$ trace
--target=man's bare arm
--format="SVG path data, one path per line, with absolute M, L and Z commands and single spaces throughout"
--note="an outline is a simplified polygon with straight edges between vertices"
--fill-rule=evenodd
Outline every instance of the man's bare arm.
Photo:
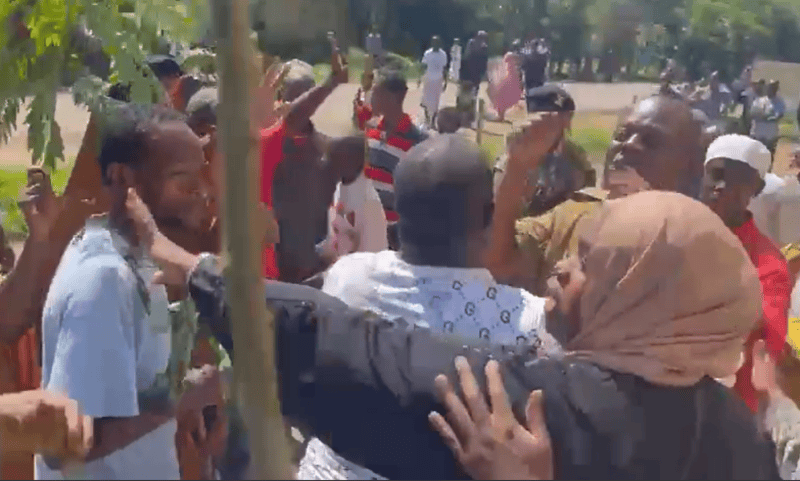
M 284 121 L 288 133 L 296 135 L 302 133 L 307 127 L 311 118 L 317 110 L 332 92 L 338 86 L 348 81 L 349 71 L 343 60 L 338 53 L 335 43 L 332 46 L 331 66 L 332 71 L 329 77 L 323 85 L 315 87 L 292 102 Z
M 516 222 L 522 208 L 528 171 L 537 168 L 563 132 L 564 119 L 554 114 L 547 114 L 535 120 L 509 142 L 509 158 L 505 173 L 495 197 L 495 209 L 490 234 L 490 244 L 485 257 L 485 265 L 496 278 L 513 278 L 518 276 L 522 261 L 522 255 L 516 243 Z
M 20 257 L 14 269 L 0 284 L 0 303 L 3 307 L 0 313 L 0 341 L 10 344 L 16 342 L 19 338 L 32 324 L 36 318 L 35 307 L 41 303 L 36 301 L 34 293 L 38 284 L 39 277 L 48 255 L 48 241 L 37 240 L 29 237 L 26 241 Z
M 104 457 L 124 448 L 158 428 L 174 417 L 168 414 L 144 413 L 138 416 L 127 418 L 102 418 L 94 420 L 94 430 L 95 442 L 86 458 L 87 463 Z
M 330 77 L 325 83 L 312 89 L 301 96 L 291 103 L 284 121 L 286 126 L 287 133 L 291 135 L 297 135 L 303 133 L 309 124 L 311 118 L 317 110 L 333 91 L 338 84 Z

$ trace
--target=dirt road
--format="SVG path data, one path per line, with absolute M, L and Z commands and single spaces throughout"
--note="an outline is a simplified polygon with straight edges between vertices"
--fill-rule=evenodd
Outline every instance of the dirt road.
M 602 84 L 568 83 L 564 86 L 574 98 L 579 111 L 593 112 L 598 111 L 616 111 L 630 104 L 635 96 L 642 98 L 654 92 L 656 88 L 653 84 L 634 83 Z M 348 133 L 351 128 L 352 101 L 358 89 L 358 84 L 348 84 L 337 88 L 313 118 L 320 131 L 333 135 L 342 135 Z M 68 160 L 76 155 L 89 117 L 88 110 L 74 104 L 70 94 L 61 92 L 58 96 L 56 119 L 60 125 L 65 147 L 65 156 Z M 27 130 L 22 122 L 24 115 L 24 111 L 19 117 L 18 128 L 7 145 L 0 146 L 0 168 L 23 167 L 30 164 L 30 154 L 27 149 Z M 417 88 L 416 83 L 411 83 L 409 93 L 406 100 L 406 111 L 415 116 L 421 115 L 419 104 L 422 90 Z M 455 85 L 450 85 L 442 98 L 442 106 L 454 105 L 456 89 Z

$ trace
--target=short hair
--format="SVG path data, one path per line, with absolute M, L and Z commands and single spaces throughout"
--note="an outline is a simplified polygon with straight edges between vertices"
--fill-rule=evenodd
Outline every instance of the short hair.
M 127 165 L 136 168 L 140 166 L 148 154 L 147 149 L 148 134 L 158 126 L 164 123 L 185 121 L 185 117 L 175 110 L 157 105 L 140 105 L 123 103 L 112 101 L 106 110 L 103 120 L 100 151 L 97 159 L 100 167 L 104 185 L 108 183 L 107 171 L 111 164 L 116 163 Z
M 401 72 L 394 70 L 389 70 L 382 72 L 377 86 L 382 88 L 391 93 L 401 95 L 405 95 L 408 90 L 407 82 L 405 77 Z
M 156 77 L 160 80 L 167 77 L 174 76 L 180 76 L 184 74 L 180 66 L 173 56 L 169 55 L 152 55 L 146 59 L 147 63 L 149 67 Z
M 218 89 L 211 87 L 199 89 L 189 100 L 186 109 L 187 122 L 191 125 L 207 124 L 210 125 L 217 125 Z

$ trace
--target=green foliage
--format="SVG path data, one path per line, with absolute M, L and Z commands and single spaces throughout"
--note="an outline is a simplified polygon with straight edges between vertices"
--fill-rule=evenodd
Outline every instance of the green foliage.
M 74 92 L 76 100 L 94 109 L 102 108 L 100 92 L 107 86 L 97 78 L 81 75 L 85 53 L 76 39 L 80 32 L 87 32 L 100 43 L 103 52 L 112 60 L 110 82 L 130 83 L 133 102 L 148 102 L 161 90 L 159 85 L 143 66 L 147 54 L 156 50 L 164 37 L 174 41 L 189 41 L 197 37 L 199 28 L 195 19 L 207 18 L 205 0 L 1 0 L 0 5 L 0 131 L 0 141 L 5 141 L 16 127 L 18 115 L 24 107 L 27 112 L 24 121 L 28 127 L 28 142 L 34 161 L 55 169 L 57 160 L 63 160 L 63 146 L 58 125 L 55 119 L 56 96 L 63 74 L 68 73 L 78 77 Z
M 22 215 L 17 206 L 17 200 L 22 189 L 27 183 L 27 175 L 25 169 L 10 169 L 8 170 L 0 170 L 0 210 L 3 214 L 3 222 L 2 226 L 7 234 L 14 234 L 27 233 L 27 226 Z M 72 161 L 67 163 L 69 168 L 62 169 L 52 174 L 51 179 L 53 185 L 54 191 L 60 194 L 65 187 L 68 180 L 72 165 Z

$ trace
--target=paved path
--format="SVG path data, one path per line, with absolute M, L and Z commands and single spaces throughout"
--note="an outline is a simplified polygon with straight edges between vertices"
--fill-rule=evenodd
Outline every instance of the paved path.
M 616 111 L 631 104 L 634 96 L 641 98 L 653 93 L 656 88 L 654 84 L 632 83 L 604 84 L 568 83 L 564 87 L 574 96 L 578 111 Z M 348 133 L 351 128 L 352 101 L 358 89 L 358 84 L 348 84 L 338 88 L 319 110 L 314 120 L 320 130 L 331 135 L 342 135 Z M 71 95 L 67 93 L 59 93 L 57 102 L 56 119 L 60 125 L 65 147 L 65 155 L 67 159 L 74 158 L 78 151 L 89 116 L 87 109 L 73 103 Z M 0 146 L 0 168 L 15 167 L 23 167 L 30 164 L 30 154 L 27 150 L 27 130 L 22 122 L 24 115 L 24 111 L 19 117 L 19 126 L 8 144 Z M 419 106 L 421 94 L 415 83 L 411 83 L 409 93 L 406 100 L 406 111 L 415 116 L 421 116 L 421 110 Z M 451 84 L 443 96 L 442 105 L 455 105 L 456 87 Z

